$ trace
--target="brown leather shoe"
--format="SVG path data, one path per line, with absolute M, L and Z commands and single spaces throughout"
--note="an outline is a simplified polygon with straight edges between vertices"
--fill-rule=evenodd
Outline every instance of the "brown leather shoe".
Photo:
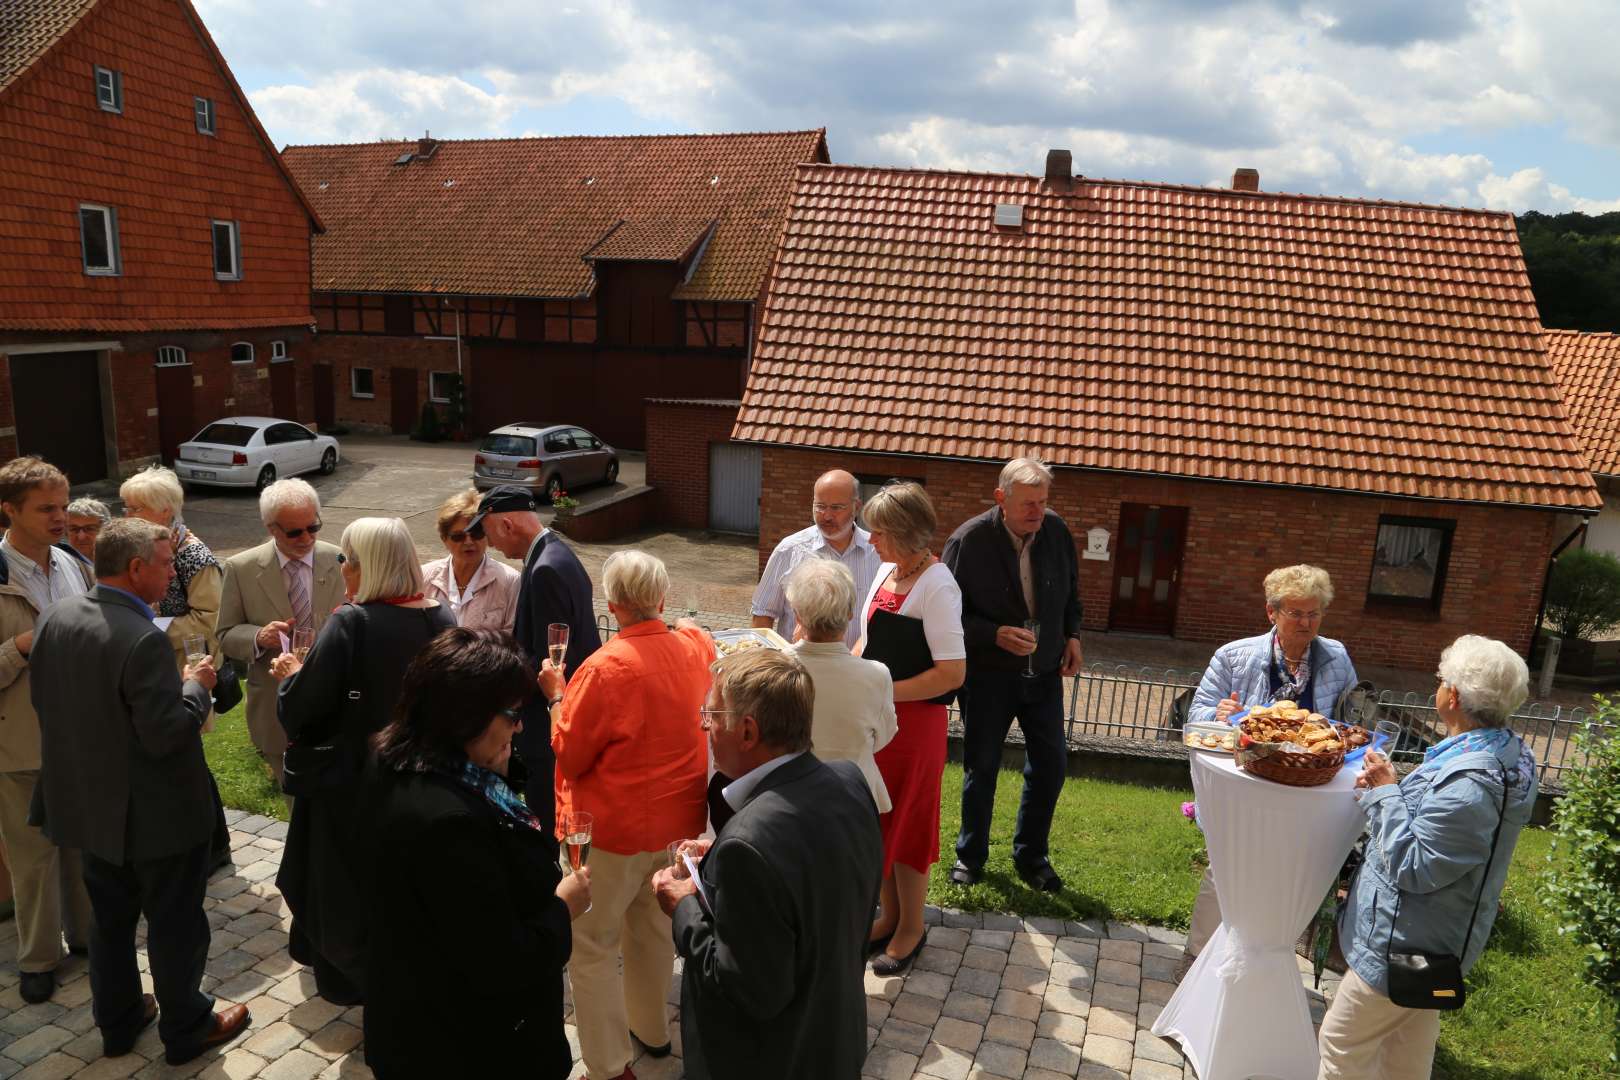
M 197 1057 L 208 1050 L 230 1041 L 246 1029 L 250 1021 L 250 1016 L 246 1005 L 236 1004 L 214 1014 L 207 1031 L 200 1040 L 184 1048 L 166 1050 L 165 1059 L 169 1065 L 181 1065 Z
M 125 1035 L 113 1038 L 104 1033 L 103 1037 L 104 1057 L 118 1057 L 130 1052 L 140 1033 L 157 1019 L 158 1007 L 155 997 L 150 994 L 142 994 L 142 1014 L 140 1022 L 133 1031 Z

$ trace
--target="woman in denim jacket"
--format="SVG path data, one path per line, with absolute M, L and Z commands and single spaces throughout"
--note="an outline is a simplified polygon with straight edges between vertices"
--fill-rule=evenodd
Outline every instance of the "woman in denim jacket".
M 1371 752 L 1357 783 L 1368 829 L 1365 857 L 1339 915 L 1339 934 L 1349 969 L 1320 1029 L 1321 1079 L 1429 1077 L 1439 1028 L 1438 1011 L 1399 1007 L 1388 999 L 1388 952 L 1460 955 L 1465 974 L 1485 949 L 1520 830 L 1531 818 L 1537 787 L 1534 755 L 1505 724 L 1528 695 L 1527 664 L 1502 642 L 1471 635 L 1458 638 L 1440 657 L 1436 709 L 1448 736 L 1425 753 L 1423 763 L 1398 782 L 1388 758 Z

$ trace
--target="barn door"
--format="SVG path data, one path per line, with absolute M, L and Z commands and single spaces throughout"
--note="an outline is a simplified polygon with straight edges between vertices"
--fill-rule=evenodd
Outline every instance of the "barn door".
M 1188 507 L 1125 503 L 1121 505 L 1120 527 L 1110 614 L 1110 629 L 1167 635 L 1173 633 L 1180 572 L 1186 534 Z
M 195 382 L 192 365 L 182 364 L 159 366 L 155 368 L 161 450 L 163 460 L 171 465 L 177 458 L 179 445 L 195 436 L 199 429 L 195 415 Z
M 107 478 L 108 470 L 100 387 L 99 353 L 92 351 L 12 355 L 9 359 L 18 453 L 40 456 L 64 471 L 74 485 Z
M 318 363 L 313 365 L 313 390 L 316 427 L 323 431 L 327 430 L 335 426 L 335 406 L 333 365 L 329 363 Z
M 394 434 L 411 434 L 418 421 L 419 406 L 417 392 L 417 371 L 413 368 L 394 367 L 390 371 L 391 425 Z
M 757 534 L 759 528 L 759 508 L 761 489 L 762 452 L 760 447 L 727 443 L 712 443 L 710 447 L 709 506 L 709 528 L 719 531 Z
M 291 360 L 272 361 L 269 366 L 269 374 L 273 415 L 278 419 L 298 420 L 297 397 L 297 386 L 295 366 Z

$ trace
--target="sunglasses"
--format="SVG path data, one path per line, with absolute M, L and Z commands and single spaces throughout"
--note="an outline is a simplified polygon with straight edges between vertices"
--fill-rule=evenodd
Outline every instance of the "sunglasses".
M 482 528 L 477 529 L 459 530 L 445 534 L 447 540 L 453 543 L 459 544 L 470 538 L 475 541 L 484 539 Z
M 288 539 L 298 539 L 307 532 L 312 537 L 318 534 L 323 527 L 322 523 L 318 520 L 308 526 L 295 529 L 286 529 L 277 524 L 276 528 Z

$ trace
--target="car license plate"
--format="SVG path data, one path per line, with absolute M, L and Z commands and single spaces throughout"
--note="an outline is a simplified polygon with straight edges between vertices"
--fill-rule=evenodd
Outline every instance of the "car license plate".
M 198 479 L 217 479 L 217 473 L 213 471 L 194 469 L 191 472 L 192 477 Z
M 492 476 L 509 478 L 514 475 L 514 469 L 490 466 L 489 471 Z

